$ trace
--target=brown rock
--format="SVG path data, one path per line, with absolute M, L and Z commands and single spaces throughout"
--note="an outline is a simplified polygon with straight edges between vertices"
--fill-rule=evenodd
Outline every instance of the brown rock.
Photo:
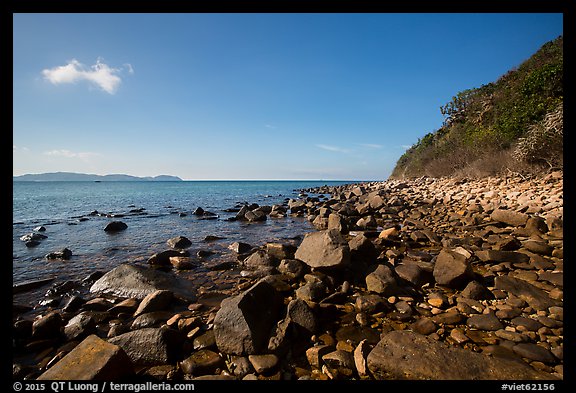
M 451 347 L 427 337 L 406 331 L 394 331 L 386 334 L 367 357 L 368 368 L 376 379 L 465 380 L 472 380 L 487 379 L 491 380 L 510 379 L 515 380 L 550 379 L 549 374 L 536 371 L 527 365 L 501 358 L 492 357 L 455 347 Z
M 86 338 L 71 351 L 53 366 L 41 375 L 38 379 L 41 380 L 116 380 L 133 375 L 133 367 L 131 361 L 121 348 L 105 341 L 99 338 L 95 335 L 91 335 Z

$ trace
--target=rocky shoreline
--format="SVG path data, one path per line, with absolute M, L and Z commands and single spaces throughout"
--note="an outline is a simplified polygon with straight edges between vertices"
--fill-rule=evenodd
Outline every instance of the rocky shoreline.
M 292 215 L 306 216 L 318 230 L 290 243 L 269 243 L 255 248 L 238 242 L 229 246 L 236 251 L 240 274 L 224 276 L 231 284 L 227 290 L 201 290 L 171 270 L 185 268 L 190 261 L 186 238 L 168 239 L 169 251 L 151 256 L 147 266 L 125 263 L 106 273 L 86 279 L 90 297 L 68 296 L 62 306 L 58 305 L 32 319 L 25 315 L 26 307 L 13 306 L 13 379 L 178 381 L 187 380 L 397 380 L 401 379 L 466 380 L 563 380 L 563 173 L 555 171 L 545 176 L 525 178 L 519 175 L 478 179 L 421 178 L 413 180 L 396 180 L 305 190 L 299 199 L 292 199 L 284 205 L 245 207 L 236 217 L 253 222 Z M 217 267 L 222 274 L 237 267 L 232 264 Z

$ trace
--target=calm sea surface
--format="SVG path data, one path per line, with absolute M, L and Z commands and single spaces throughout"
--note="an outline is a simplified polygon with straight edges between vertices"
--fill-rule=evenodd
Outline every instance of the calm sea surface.
M 270 241 L 281 241 L 314 230 L 306 219 L 291 217 L 271 219 L 261 223 L 250 223 L 226 220 L 237 213 L 223 211 L 245 202 L 263 205 L 281 204 L 288 198 L 297 198 L 300 189 L 326 185 L 346 184 L 350 182 L 320 181 L 186 181 L 182 182 L 13 182 L 13 282 L 57 277 L 57 281 L 82 279 L 96 270 L 107 271 L 124 262 L 145 262 L 154 253 L 168 249 L 166 240 L 179 235 L 187 237 L 193 244 L 189 249 L 194 256 L 201 249 L 215 252 L 215 260 L 235 257 L 227 246 L 236 241 L 242 241 L 258 247 Z M 41 233 L 47 236 L 38 246 L 29 248 L 19 238 L 41 225 L 47 229 Z M 47 261 L 44 255 L 67 247 L 73 252 L 72 259 L 65 261 Z M 111 234 L 104 231 L 106 223 L 118 219 L 129 225 L 125 231 Z M 191 213 L 198 207 L 217 214 L 216 220 L 203 220 Z M 204 238 L 210 234 L 226 238 L 215 242 L 205 242 Z M 106 214 L 125 215 L 117 218 L 105 217 Z M 96 210 L 104 216 L 89 214 Z

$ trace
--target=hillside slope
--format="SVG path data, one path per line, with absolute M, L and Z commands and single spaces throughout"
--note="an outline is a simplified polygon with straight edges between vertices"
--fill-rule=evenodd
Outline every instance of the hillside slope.
M 545 44 L 527 60 L 492 83 L 460 92 L 440 109 L 446 120 L 441 128 L 424 136 L 400 157 L 390 177 L 395 178 L 411 178 L 425 175 L 434 177 L 459 175 L 472 176 L 493 175 L 507 170 L 520 171 L 537 171 L 543 168 L 562 167 L 563 137 L 563 36 Z

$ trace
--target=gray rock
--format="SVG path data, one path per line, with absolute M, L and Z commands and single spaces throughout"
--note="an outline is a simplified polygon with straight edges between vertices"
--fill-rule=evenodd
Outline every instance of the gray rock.
M 96 324 L 89 312 L 82 312 L 70 319 L 64 328 L 64 334 L 68 340 L 83 339 L 88 336 L 96 333 Z
M 325 230 L 306 234 L 305 237 L 295 253 L 295 258 L 302 261 L 311 267 L 316 268 L 338 268 L 347 266 L 350 262 L 350 250 L 347 242 L 337 230 Z
M 485 286 L 477 281 L 471 281 L 464 289 L 461 293 L 463 297 L 476 300 L 490 299 L 494 299 L 494 296 L 490 290 Z
M 145 296 L 140 303 L 138 307 L 134 313 L 135 318 L 136 317 L 142 314 L 166 309 L 173 300 L 174 296 L 173 292 L 169 290 L 157 290 Z
M 122 348 L 134 364 L 139 365 L 158 365 L 172 362 L 176 359 L 181 347 L 182 337 L 174 330 L 166 328 L 144 328 L 119 335 L 110 339 L 109 343 L 116 345 Z
M 368 367 L 374 377 L 380 380 L 390 379 L 427 380 L 518 380 L 549 379 L 550 375 L 533 369 L 528 365 L 507 359 L 487 356 L 464 349 L 447 345 L 422 335 L 407 331 L 393 331 L 385 335 L 367 357 Z
M 235 242 L 228 246 L 228 248 L 238 254 L 243 254 L 249 252 L 252 248 L 253 247 L 249 244 L 241 242 Z
M 367 286 L 367 290 L 385 296 L 391 296 L 399 293 L 400 289 L 397 279 L 397 276 L 392 267 L 380 263 L 375 270 L 366 276 L 365 281 Z
M 183 236 L 178 236 L 168 240 L 167 243 L 170 247 L 178 249 L 182 249 L 190 247 L 192 243 L 189 239 Z
M 92 285 L 90 289 L 90 293 L 109 294 L 120 297 L 142 299 L 148 295 L 158 290 L 165 289 L 171 290 L 175 296 L 190 302 L 194 302 L 196 298 L 195 293 L 195 287 L 193 283 L 174 274 L 159 271 L 136 265 L 122 264 L 105 274 Z
M 67 248 L 65 248 L 59 251 L 53 252 L 52 252 L 46 255 L 45 258 L 49 260 L 55 259 L 59 259 L 66 260 L 70 259 L 72 255 L 72 251 Z
M 121 231 L 127 229 L 127 224 L 121 221 L 113 221 L 108 223 L 104 229 L 104 231 L 109 232 L 116 232 Z
M 305 267 L 303 263 L 297 260 L 293 259 L 283 259 L 280 263 L 277 269 L 280 273 L 288 276 L 295 279 L 299 278 L 303 276 L 305 272 Z
M 187 257 L 191 254 L 186 250 L 166 250 L 164 251 L 153 254 L 148 260 L 147 263 L 151 265 L 158 266 L 171 266 L 172 264 L 169 258 L 176 257 Z
M 432 272 L 434 267 L 430 264 L 425 262 L 412 261 L 407 263 L 404 262 L 395 267 L 395 270 L 399 277 L 409 282 L 415 286 L 420 287 L 427 283 L 432 283 L 434 280 Z
M 260 267 L 273 267 L 277 265 L 273 259 L 269 256 L 267 252 L 262 250 L 258 250 L 245 259 L 243 263 L 248 268 L 253 269 L 257 269 Z
M 174 315 L 171 311 L 155 311 L 141 314 L 135 318 L 131 325 L 131 329 L 134 330 L 153 327 L 158 327 L 164 323 Z
M 280 308 L 282 304 L 282 299 L 278 292 L 266 281 L 261 280 L 239 295 L 224 299 L 214 319 L 214 333 L 217 345 L 220 351 L 227 354 L 245 355 L 258 353 L 267 346 L 271 331 L 278 319 Z
M 530 257 L 524 253 L 512 251 L 492 250 L 478 250 L 480 251 L 475 251 L 475 255 L 483 262 L 502 262 L 521 263 L 525 263 L 530 261 Z
M 286 317 L 292 322 L 303 329 L 310 334 L 312 334 L 316 332 L 318 325 L 317 319 L 314 313 L 305 301 L 298 299 L 294 299 L 288 304 Z
M 470 259 L 459 253 L 445 249 L 443 249 L 438 256 L 435 263 L 433 274 L 437 284 L 453 288 L 463 288 L 473 277 L 473 272 L 470 263 Z
M 295 292 L 296 297 L 305 301 L 318 302 L 323 299 L 326 295 L 326 286 L 321 282 L 310 282 L 298 288 Z

